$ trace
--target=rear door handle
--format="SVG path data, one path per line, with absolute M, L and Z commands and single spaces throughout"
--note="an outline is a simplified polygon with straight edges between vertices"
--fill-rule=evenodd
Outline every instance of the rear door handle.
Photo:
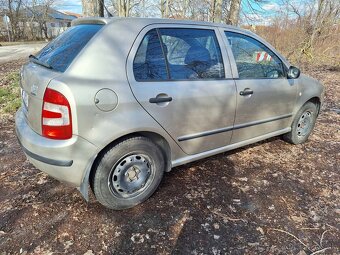
M 247 88 L 242 91 L 240 91 L 239 95 L 244 96 L 250 95 L 254 93 L 253 90 L 252 90 L 248 88 Z
M 172 101 L 172 97 L 154 97 L 156 98 L 151 98 L 149 99 L 149 103 L 157 103 L 170 102 Z

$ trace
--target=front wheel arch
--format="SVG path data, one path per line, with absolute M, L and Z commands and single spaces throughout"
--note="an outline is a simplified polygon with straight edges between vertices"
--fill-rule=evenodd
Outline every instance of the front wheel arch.
M 291 125 L 291 131 L 283 135 L 282 138 L 287 142 L 293 144 L 297 144 L 304 143 L 312 132 L 319 112 L 319 108 L 321 108 L 315 102 L 311 101 L 308 101 L 300 107 L 297 112 L 293 115 L 293 119 Z M 303 131 L 301 131 L 301 135 L 299 129 L 306 129 L 307 134 L 303 134 Z M 308 112 L 310 117 L 306 118 L 308 117 L 304 114 L 308 114 Z M 314 117 L 311 113 L 315 112 Z M 305 120 L 301 119 L 305 117 Z M 310 130 L 308 130 L 308 127 L 310 127 Z M 300 123 L 301 121 L 301 125 L 300 127 Z
M 317 108 L 317 112 L 318 116 L 321 110 L 321 101 L 319 97 L 314 97 L 310 99 L 305 103 L 305 104 L 309 102 L 311 102 L 315 104 Z
M 319 97 L 315 96 L 313 97 L 312 97 L 307 100 L 297 102 L 296 106 L 293 113 L 294 118 L 295 116 L 302 107 L 309 102 L 314 103 L 316 105 L 317 109 L 317 114 L 319 114 L 321 110 L 321 101 Z

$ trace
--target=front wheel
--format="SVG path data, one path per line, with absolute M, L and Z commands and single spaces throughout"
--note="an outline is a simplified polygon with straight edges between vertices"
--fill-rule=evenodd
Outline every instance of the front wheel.
M 146 137 L 134 137 L 129 139 L 125 140 L 110 148 L 106 151 L 99 161 L 94 170 L 95 171 L 91 179 L 92 189 L 98 201 L 103 205 L 109 208 L 118 210 L 130 208 L 144 201 L 152 195 L 159 185 L 163 175 L 165 166 L 164 165 L 165 160 L 159 147 Z
M 316 121 L 317 113 L 317 107 L 314 103 L 310 102 L 307 102 L 307 103 L 303 105 L 299 111 L 297 113 L 293 121 L 291 128 L 292 128 L 291 132 L 287 133 L 288 134 L 283 135 L 283 139 L 288 142 L 294 144 L 299 144 L 303 143 L 307 140 L 313 129 Z

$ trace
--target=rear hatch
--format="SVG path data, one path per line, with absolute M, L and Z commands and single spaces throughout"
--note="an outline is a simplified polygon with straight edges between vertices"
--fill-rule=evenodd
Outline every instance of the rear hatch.
M 89 41 L 100 29 L 104 25 L 100 24 L 81 24 L 70 28 L 48 44 L 35 56 L 31 55 L 29 58 L 29 62 L 22 67 L 21 74 L 21 85 L 22 91 L 23 109 L 30 127 L 36 132 L 41 135 L 42 133 L 41 120 L 44 94 L 51 80 L 61 75 L 65 72 L 72 62 Z
M 21 73 L 21 89 L 22 103 L 23 111 L 26 116 L 28 123 L 33 130 L 39 134 L 41 134 L 41 119 L 43 100 L 44 93 L 48 84 L 54 78 L 61 74 L 33 63 L 30 62 L 23 66 Z

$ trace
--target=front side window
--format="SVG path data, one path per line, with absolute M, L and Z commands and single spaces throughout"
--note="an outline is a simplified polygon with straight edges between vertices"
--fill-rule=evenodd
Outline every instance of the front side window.
M 284 72 L 283 65 L 280 59 L 270 50 L 264 45 L 258 41 L 250 37 L 245 35 L 232 32 L 225 32 L 228 39 L 229 44 L 232 50 L 237 67 L 239 76 L 239 78 L 244 79 L 261 79 L 272 78 L 270 79 L 280 78 L 284 77 Z
M 166 64 L 161 45 L 159 39 L 158 34 L 156 29 L 151 29 L 145 36 L 138 49 L 134 59 L 133 66 L 134 76 L 137 81 L 152 81 L 167 80 L 168 76 L 166 68 Z
M 217 39 L 213 30 L 199 29 L 167 28 L 159 29 L 161 37 L 164 53 L 166 57 L 168 66 L 170 79 L 175 80 L 202 79 L 213 79 L 224 78 L 224 70 L 222 58 L 219 45 Z

